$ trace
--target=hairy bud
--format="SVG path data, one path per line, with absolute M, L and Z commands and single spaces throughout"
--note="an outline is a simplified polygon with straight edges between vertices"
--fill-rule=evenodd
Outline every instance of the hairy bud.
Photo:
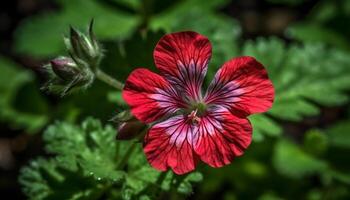
M 70 53 L 72 57 L 77 63 L 78 64 L 85 64 L 87 65 L 94 70 L 94 69 L 100 61 L 100 60 L 102 56 L 102 51 L 94 35 L 93 30 L 93 20 L 92 20 L 89 27 L 88 34 L 85 34 L 80 32 L 76 30 L 72 27 L 70 29 L 70 37 L 65 39 L 67 48 Z
M 141 135 L 147 126 L 143 123 L 135 118 L 130 112 L 131 111 L 124 111 L 120 113 L 115 117 L 112 119 L 118 123 L 117 133 L 118 131 L 116 138 L 118 140 L 127 140 L 135 138 Z
M 50 61 L 51 67 L 53 71 L 56 75 L 62 79 L 67 81 L 71 80 L 76 76 L 79 74 L 79 70 L 77 66 L 73 60 L 69 58 L 65 57 L 60 57 Z
M 60 93 L 62 96 L 76 89 L 85 89 L 91 85 L 95 77 L 95 73 L 103 54 L 101 49 L 94 35 L 93 30 L 93 20 L 92 20 L 89 27 L 87 35 L 78 31 L 71 27 L 69 37 L 65 37 L 64 40 L 70 57 L 59 57 L 50 61 L 51 62 L 43 67 L 49 75 L 49 81 L 42 87 L 51 92 Z
M 48 79 L 47 83 L 42 87 L 52 93 L 59 93 L 63 96 L 67 94 L 67 93 L 76 89 L 84 89 L 90 86 L 94 79 L 94 74 L 90 69 L 85 67 L 81 67 L 74 62 L 71 58 L 65 57 L 59 57 L 49 61 L 51 62 L 43 67 L 46 71 L 48 75 Z
M 135 138 L 142 133 L 146 126 L 145 124 L 141 122 L 136 119 L 134 119 L 127 122 L 121 122 L 117 129 L 118 133 L 116 137 L 117 140 L 127 140 Z

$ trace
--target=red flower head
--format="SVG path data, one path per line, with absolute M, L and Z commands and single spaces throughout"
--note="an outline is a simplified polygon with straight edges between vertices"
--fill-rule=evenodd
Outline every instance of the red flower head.
M 127 79 L 123 93 L 123 97 L 131 108 L 131 112 L 136 118 L 145 123 L 155 122 L 145 137 L 144 146 L 144 151 L 150 164 L 156 169 L 164 171 L 169 167 L 177 174 L 183 174 L 194 170 L 198 159 L 213 167 L 219 167 L 229 164 L 237 156 L 241 155 L 251 142 L 252 136 L 252 128 L 247 116 L 254 113 L 265 112 L 272 106 L 274 95 L 273 86 L 262 64 L 251 57 L 246 56 L 232 59 L 225 63 L 217 73 L 203 97 L 201 89 L 211 55 L 211 44 L 207 38 L 195 32 L 179 32 L 163 36 L 155 47 L 154 56 L 155 63 L 160 72 L 161 76 L 143 68 L 134 70 Z

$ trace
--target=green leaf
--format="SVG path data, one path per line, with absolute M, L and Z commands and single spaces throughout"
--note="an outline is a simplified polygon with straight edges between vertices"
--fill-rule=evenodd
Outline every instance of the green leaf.
M 182 194 L 188 195 L 192 193 L 193 191 L 193 184 L 196 183 L 201 182 L 203 179 L 203 175 L 199 172 L 194 172 L 190 174 L 180 183 L 178 188 L 177 191 Z
M 330 169 L 330 170 L 327 171 L 327 173 L 333 177 L 335 179 L 346 184 L 350 185 L 350 174 L 348 173 L 344 173 L 340 171 Z
M 328 148 L 328 144 L 329 142 L 327 137 L 324 132 L 319 131 L 317 130 L 313 130 L 313 129 L 306 132 L 304 138 L 304 144 L 303 144 L 305 151 L 315 156 L 319 156 L 323 155 Z
M 132 195 L 138 195 L 148 187 L 151 185 L 151 187 L 157 187 L 155 183 L 160 175 L 160 172 L 151 167 L 148 163 L 143 153 L 142 147 L 138 146 L 137 150 L 131 155 L 132 159 L 130 159 L 128 165 L 129 169 L 129 173 L 127 175 L 126 179 L 125 188 L 127 188 Z
M 322 45 L 316 44 L 305 44 L 304 46 L 294 45 L 287 46 L 280 40 L 276 38 L 264 39 L 260 38 L 255 42 L 249 41 L 244 44 L 242 55 L 251 55 L 264 64 L 268 71 L 269 76 L 273 83 L 275 88 L 275 100 L 271 110 L 268 113 L 277 118 L 294 121 L 300 121 L 305 117 L 319 114 L 319 108 L 314 104 L 316 103 L 327 106 L 331 106 L 340 105 L 348 101 L 348 97 L 344 91 L 350 88 L 350 59 L 347 53 L 336 49 L 329 49 Z M 278 135 L 280 129 L 276 123 L 273 129 L 265 128 L 264 123 L 273 125 L 266 120 L 260 124 L 256 119 L 252 118 L 255 131 L 254 136 L 255 140 L 262 140 L 262 133 L 273 135 Z
M 253 127 L 253 139 L 256 141 L 260 141 L 262 140 L 264 136 L 263 135 L 271 136 L 273 137 L 280 136 L 282 132 L 282 130 L 280 126 L 270 118 L 265 115 L 259 114 L 261 115 L 253 115 L 249 117 L 249 119 Z
M 334 46 L 348 51 L 350 49 L 348 36 L 350 33 L 350 29 L 347 25 L 350 18 L 350 2 L 346 0 L 331 1 L 323 0 L 317 3 L 306 16 L 305 20 L 296 22 L 290 26 L 287 30 L 287 35 L 295 39 L 299 40 L 303 42 L 321 42 L 325 44 Z
M 24 129 L 30 133 L 35 133 L 45 125 L 48 121 L 47 112 L 48 106 L 46 101 L 39 92 L 38 86 L 35 82 L 35 77 L 30 71 L 21 69 L 17 64 L 3 57 L 0 57 L 0 97 L 0 120 L 9 123 L 10 127 L 16 129 Z
M 339 122 L 330 128 L 326 130 L 327 135 L 330 145 L 332 146 L 344 148 L 350 148 L 350 121 L 342 121 L 344 122 Z
M 307 175 L 315 174 L 320 173 L 327 170 L 328 166 L 325 162 L 317 159 L 308 154 L 303 151 L 295 144 L 287 140 L 279 140 L 275 146 L 273 157 L 273 162 L 274 166 L 278 172 L 288 177 L 293 178 L 301 178 Z
M 304 42 L 322 42 L 333 45 L 340 48 L 345 49 L 349 49 L 348 42 L 348 40 L 342 35 L 328 28 L 324 27 L 321 26 L 317 24 L 307 23 L 297 23 L 299 24 L 295 24 L 288 28 L 287 33 L 290 37 L 297 39 Z
M 20 27 L 16 31 L 15 48 L 17 52 L 38 57 L 44 57 L 53 56 L 62 52 L 64 49 L 62 34 L 68 30 L 69 24 L 79 28 L 84 28 L 93 17 L 96 23 L 94 29 L 97 36 L 101 39 L 112 39 L 118 37 L 125 37 L 137 26 L 138 22 L 137 16 L 132 15 L 115 10 L 103 5 L 99 2 L 94 0 L 77 0 L 73 1 L 65 0 L 57 0 L 61 7 L 61 9 L 54 12 L 42 13 L 37 16 L 26 19 Z
M 91 118 L 89 118 L 83 122 L 81 126 L 76 126 L 68 123 L 58 122 L 54 125 L 51 125 L 45 132 L 43 137 L 46 144 L 46 149 L 48 152 L 56 155 L 58 160 L 64 167 L 74 171 L 78 168 L 82 169 L 84 174 L 92 176 L 98 180 L 104 179 L 112 181 L 118 181 L 122 179 L 125 174 L 121 171 L 117 170 L 117 165 L 115 160 L 117 157 L 117 146 L 115 139 L 116 132 L 114 128 L 110 126 L 103 127 L 99 121 Z
M 45 160 L 40 158 L 31 162 L 30 162 L 29 166 L 22 168 L 19 177 L 19 181 L 23 188 L 24 193 L 32 200 L 56 200 L 67 199 L 71 200 L 86 199 L 94 199 L 104 189 L 99 185 L 95 185 L 90 178 L 85 178 L 78 174 L 68 170 L 60 168 L 55 160 Z
M 260 39 L 255 43 L 246 43 L 242 54 L 254 56 L 265 65 L 274 84 L 276 92 L 276 98 L 271 113 L 277 117 L 295 120 L 303 116 L 317 115 L 318 109 L 306 100 L 310 100 L 328 106 L 332 106 L 342 104 L 348 100 L 344 90 L 348 89 L 350 84 L 350 69 L 348 66 L 350 63 L 350 59 L 347 53 L 336 49 L 327 49 L 325 46 L 316 44 L 307 44 L 303 46 L 295 45 L 285 48 L 282 42 L 274 38 L 269 39 Z M 289 113 L 281 112 L 285 108 L 289 109 Z M 272 49 L 277 47 L 278 56 L 276 56 L 276 51 Z
M 55 156 L 50 159 L 39 159 L 32 161 L 30 165 L 22 169 L 19 179 L 21 184 L 23 185 L 24 191 L 30 199 L 98 199 L 114 184 L 118 184 L 119 190 L 126 185 L 125 178 L 126 175 L 124 171 L 119 170 L 119 163 L 124 157 L 129 143 L 117 143 L 115 139 L 116 132 L 113 127 L 108 125 L 102 126 L 101 122 L 92 118 L 88 118 L 79 126 L 64 122 L 58 122 L 48 127 L 43 136 L 46 144 L 45 148 L 47 152 Z
M 205 3 L 204 3 L 200 0 L 188 0 L 186 1 L 181 1 L 168 9 L 154 16 L 150 24 L 150 26 L 153 30 L 164 29 L 168 31 L 172 30 L 173 26 L 179 24 L 179 22 L 187 18 L 184 18 L 184 16 L 188 16 L 189 13 L 196 13 L 209 14 L 211 13 L 218 8 L 223 6 L 229 2 L 226 0 L 209 1 Z M 193 19 L 189 20 L 190 21 Z

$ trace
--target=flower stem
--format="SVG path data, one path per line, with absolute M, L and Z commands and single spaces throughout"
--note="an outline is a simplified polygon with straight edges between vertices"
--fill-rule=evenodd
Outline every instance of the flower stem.
M 124 155 L 121 161 L 118 163 L 117 168 L 118 169 L 123 169 L 124 167 L 127 163 L 130 157 L 130 156 L 133 152 L 137 146 L 138 143 L 137 142 L 133 142 L 129 147 L 127 151 Z
M 95 72 L 96 77 L 100 80 L 115 88 L 119 90 L 122 90 L 124 86 L 124 84 L 113 78 L 101 70 L 97 68 Z

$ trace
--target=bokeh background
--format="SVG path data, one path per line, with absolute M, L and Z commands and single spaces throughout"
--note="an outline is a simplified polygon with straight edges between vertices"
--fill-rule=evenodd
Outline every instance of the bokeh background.
M 57 119 L 76 123 L 88 116 L 99 118 L 104 123 L 109 123 L 109 119 L 125 106 L 118 92 L 98 81 L 87 91 L 62 98 L 39 90 L 45 79 L 41 66 L 52 58 L 65 53 L 62 39 L 68 32 L 70 24 L 84 31 L 91 18 L 95 19 L 95 33 L 106 50 L 101 68 L 120 80 L 124 80 L 133 69 L 140 66 L 154 69 L 152 53 L 155 44 L 163 34 L 183 30 L 192 30 L 204 34 L 211 40 L 213 47 L 213 57 L 208 71 L 207 84 L 221 65 L 230 58 L 241 55 L 252 55 L 265 65 L 276 88 L 276 99 L 273 109 L 266 114 L 250 117 L 254 127 L 253 143 L 244 156 L 236 159 L 231 165 L 218 169 L 200 166 L 204 180 L 196 184 L 188 199 L 260 199 L 264 200 L 291 199 L 317 200 L 322 199 L 350 199 L 350 106 L 349 101 L 350 77 L 350 0 L 167 0 L 10 0 L 2 2 L 0 10 L 0 186 L 1 199 L 27 199 L 21 188 L 25 186 L 19 177 L 20 169 L 38 156 L 50 157 L 44 149 L 42 135 L 44 128 Z

